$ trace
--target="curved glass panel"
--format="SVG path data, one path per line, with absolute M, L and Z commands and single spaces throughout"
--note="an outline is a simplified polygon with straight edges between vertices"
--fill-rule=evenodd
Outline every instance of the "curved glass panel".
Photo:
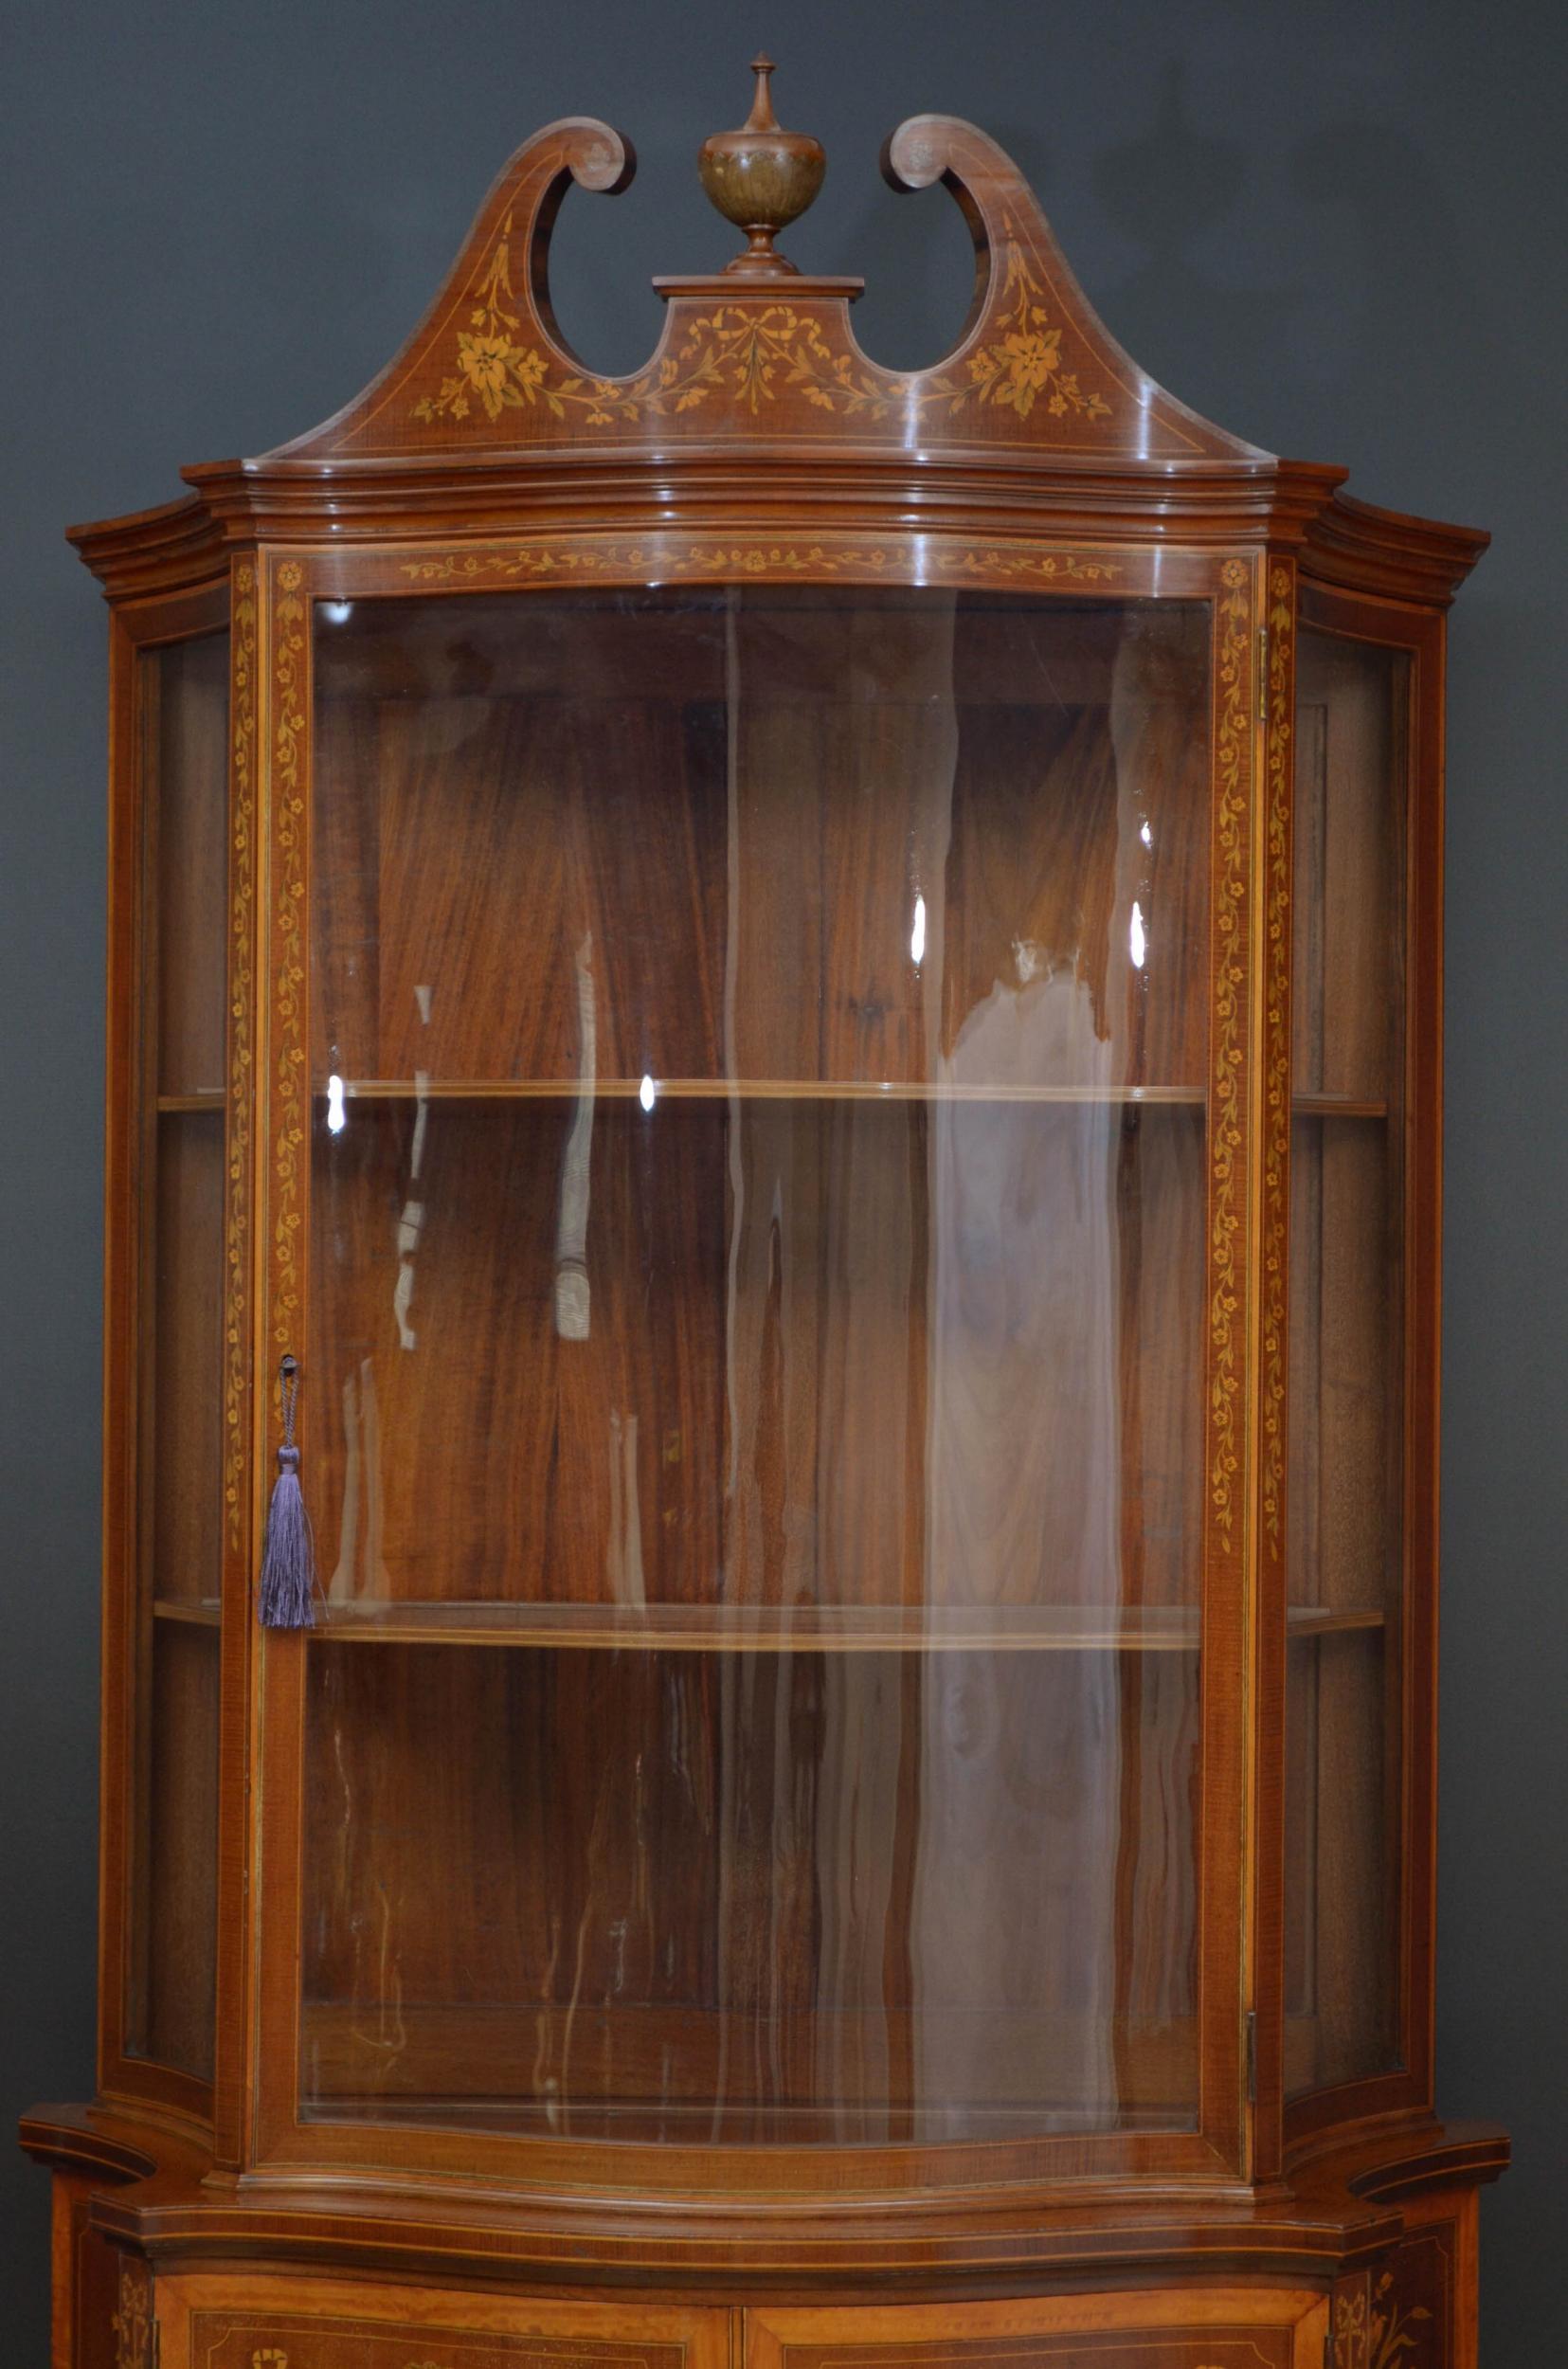
M 839 588 L 761 588 L 322 604 L 316 610 L 313 890 L 312 1492 L 328 1605 L 311 1653 L 301 2085 L 307 2111 L 593 2137 L 860 2143 L 1195 2125 L 1210 616 L 1205 606 Z

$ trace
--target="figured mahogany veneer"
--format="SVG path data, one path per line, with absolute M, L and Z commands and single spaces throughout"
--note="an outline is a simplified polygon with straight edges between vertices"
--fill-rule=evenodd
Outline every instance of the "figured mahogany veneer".
M 1099 323 L 1010 160 L 972 125 L 918 116 L 887 143 L 892 188 L 947 190 L 974 236 L 974 299 L 954 351 L 921 371 L 883 370 L 850 325 L 859 283 L 796 273 L 774 244 L 820 178 L 817 144 L 777 127 L 763 60 L 751 120 L 704 153 L 711 193 L 748 244 L 727 270 L 662 280 L 664 334 L 641 370 L 601 377 L 566 346 L 549 298 L 550 231 L 569 191 L 623 192 L 632 150 L 591 118 L 548 126 L 505 169 L 424 323 L 361 396 L 276 453 L 192 469 L 180 503 L 74 532 L 113 608 L 100 2101 L 29 2116 L 23 2142 L 56 2173 L 54 2369 L 997 2369 L 1018 2361 L 1156 2369 L 1474 2369 L 1477 2189 L 1507 2161 L 1502 2136 L 1434 2121 L 1432 2059 L 1444 611 L 1487 538 L 1355 502 L 1338 470 L 1277 460 L 1193 414 L 1141 371 Z M 285 1351 L 303 1359 L 302 1445 L 324 1586 L 316 1636 L 260 1632 L 254 1603 Z

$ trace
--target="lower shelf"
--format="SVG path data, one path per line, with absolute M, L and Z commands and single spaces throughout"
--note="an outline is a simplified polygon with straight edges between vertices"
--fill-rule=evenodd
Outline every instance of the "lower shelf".
M 306 2002 L 301 2024 L 301 2086 L 312 2118 L 651 2143 L 856 2145 L 925 2144 L 1135 2129 L 1182 2131 L 1196 2127 L 1199 2038 L 1193 2016 L 1108 2017 L 1086 2010 L 989 2010 L 946 2001 L 920 2013 L 880 2005 L 857 2010 L 783 2010 L 760 2022 L 752 2011 L 646 2001 L 441 2005 L 373 2000 Z

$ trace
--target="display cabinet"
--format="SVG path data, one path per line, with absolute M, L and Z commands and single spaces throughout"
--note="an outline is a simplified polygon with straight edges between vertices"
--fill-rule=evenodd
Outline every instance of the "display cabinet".
M 765 62 L 749 123 L 702 152 L 709 192 L 748 240 L 728 270 L 663 281 L 665 335 L 644 370 L 604 378 L 569 353 L 549 302 L 549 233 L 564 195 L 626 184 L 631 150 L 593 119 L 552 124 L 507 167 L 424 327 L 328 425 L 259 461 L 194 468 L 182 502 L 76 534 L 112 604 L 112 805 L 101 2035 L 98 2102 L 30 2115 L 23 2136 L 57 2176 L 56 2369 L 461 2369 L 1032 2360 L 1119 2369 L 1462 2369 L 1473 2360 L 1477 2187 L 1506 2160 L 1499 2134 L 1433 2119 L 1432 2048 L 1444 612 L 1485 538 L 1352 502 L 1337 470 L 1279 461 L 1184 410 L 1112 343 L 1005 155 L 964 122 L 915 118 L 885 152 L 894 189 L 946 187 L 974 234 L 975 298 L 955 352 L 922 371 L 879 367 L 849 327 L 857 281 L 798 273 L 775 244 L 821 179 L 820 150 L 776 126 Z

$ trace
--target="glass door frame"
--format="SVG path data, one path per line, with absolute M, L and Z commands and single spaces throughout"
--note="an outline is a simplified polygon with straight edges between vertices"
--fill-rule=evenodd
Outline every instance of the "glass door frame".
M 1403 1070 L 1404 1275 L 1402 1550 L 1397 1937 L 1397 2014 L 1401 2068 L 1305 2093 L 1283 2106 L 1283 2143 L 1289 2156 L 1331 2129 L 1394 2115 L 1419 2116 L 1432 2109 L 1434 2017 L 1434 1956 L 1443 985 L 1443 713 L 1446 616 L 1439 610 L 1306 583 L 1300 591 L 1299 623 L 1312 632 L 1405 656 L 1409 661 L 1405 734 L 1407 817 L 1404 868 L 1405 1019 Z M 1286 1670 L 1282 1643 L 1273 1675 L 1283 1701 Z M 1283 1812 L 1277 1836 L 1280 1894 L 1284 1885 Z M 1283 1989 L 1271 2001 L 1283 2034 Z
M 227 579 L 188 590 L 115 603 L 110 615 L 108 913 L 104 1208 L 104 1420 L 98 2090 L 105 2102 L 152 2106 L 209 2129 L 214 2120 L 216 2081 L 129 2050 L 129 1976 L 135 1941 L 138 1843 L 152 1736 L 143 1622 L 145 1477 L 137 1461 L 146 1335 L 148 1193 L 158 1089 L 147 1016 L 154 986 L 148 951 L 157 926 L 149 822 L 158 792 L 146 687 L 148 662 L 158 651 L 226 632 L 229 637 L 229 742 L 232 760 L 236 638 Z M 230 1667 L 236 1559 L 225 1538 L 220 1664 L 220 1760 L 225 1763 L 231 1746 L 221 1705 L 233 1698 Z M 238 1079 L 225 1047 L 224 1175 L 230 1179 L 235 1142 L 249 1127 L 250 1083 Z M 225 1889 L 221 1836 L 225 1783 L 220 1779 L 220 1844 L 213 1893 L 220 1961 L 243 1929 L 243 1905 Z M 225 908 L 228 1001 L 232 1004 L 234 949 Z M 232 800 L 230 785 L 226 894 L 233 893 Z M 213 2044 L 219 2053 L 224 2021 L 221 1992 Z
M 1207 1249 L 1198 1998 L 1199 2092 L 1197 2130 L 856 2149 L 658 2145 L 500 2137 L 406 2125 L 303 2121 L 298 2108 L 306 1637 L 267 1631 L 253 1657 L 250 1715 L 260 1756 L 252 1812 L 259 1880 L 251 1886 L 254 2114 L 245 2159 L 273 2175 L 482 2176 L 515 2187 L 712 2195 L 762 2188 L 780 2202 L 821 2194 L 825 2155 L 835 2158 L 834 2194 L 1012 2185 L 1036 2191 L 1090 2179 L 1143 2176 L 1231 2187 L 1251 2173 L 1247 2015 L 1253 1999 L 1254 1750 L 1258 1464 L 1255 1413 L 1261 1315 L 1253 1281 L 1261 1216 L 1262 894 L 1265 714 L 1259 632 L 1267 574 L 1263 555 L 1091 545 L 1078 540 L 826 530 L 795 537 L 730 529 L 720 538 L 658 527 L 646 533 L 515 536 L 493 542 L 261 552 L 261 635 L 266 689 L 261 742 L 261 910 L 267 921 L 258 1040 L 258 1287 L 263 1293 L 251 1376 L 258 1491 L 279 1439 L 276 1358 L 304 1332 L 312 1097 L 307 1056 L 313 603 L 435 593 L 765 582 L 959 586 L 1098 600 L 1184 598 L 1212 604 Z

